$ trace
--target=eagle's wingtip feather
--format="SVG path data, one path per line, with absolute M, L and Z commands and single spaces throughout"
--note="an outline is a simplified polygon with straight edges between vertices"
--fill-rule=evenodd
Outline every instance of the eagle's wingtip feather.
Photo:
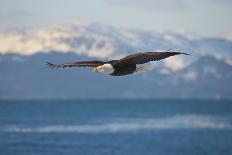
M 173 52 L 177 54 L 182 54 L 190 56 L 192 55 L 184 52 L 181 52 L 181 49 L 173 50 L 175 49 L 168 49 L 167 52 Z
M 190 54 L 186 53 L 179 53 L 182 54 L 186 55 L 191 56 Z
M 51 68 L 57 68 L 59 67 L 54 64 L 47 61 L 46 60 L 46 65 L 47 65 Z

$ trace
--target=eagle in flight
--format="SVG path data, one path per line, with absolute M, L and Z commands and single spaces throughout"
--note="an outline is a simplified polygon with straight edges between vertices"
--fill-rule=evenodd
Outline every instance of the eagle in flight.
M 190 54 L 179 52 L 171 52 L 171 49 L 166 52 L 144 52 L 133 54 L 117 60 L 105 61 L 107 62 L 99 61 L 87 61 L 73 62 L 61 64 L 55 64 L 48 62 L 46 63 L 52 68 L 57 68 L 76 67 L 93 67 L 93 71 L 96 72 L 104 73 L 108 74 L 112 76 L 122 76 L 126 75 L 131 74 L 145 70 L 145 67 L 144 67 L 140 65 L 145 64 L 151 61 L 156 61 L 167 58 L 168 57 L 181 54 L 188 55 Z

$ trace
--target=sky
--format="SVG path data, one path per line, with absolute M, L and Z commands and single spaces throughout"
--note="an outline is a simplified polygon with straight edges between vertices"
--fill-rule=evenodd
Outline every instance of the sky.
M 227 36 L 232 35 L 232 0 L 0 0 L 0 30 L 18 27 L 32 27 L 71 22 L 74 21 L 95 22 L 109 25 L 121 28 L 158 31 L 161 32 L 165 31 L 186 32 L 198 34 L 204 36 Z

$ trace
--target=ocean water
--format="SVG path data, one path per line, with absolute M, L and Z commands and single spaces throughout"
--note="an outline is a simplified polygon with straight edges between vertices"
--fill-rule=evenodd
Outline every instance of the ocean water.
M 188 100 L 75 100 L 71 101 L 0 101 L 0 155 L 58 155 L 62 154 L 67 155 L 170 155 L 232 155 L 232 101 Z

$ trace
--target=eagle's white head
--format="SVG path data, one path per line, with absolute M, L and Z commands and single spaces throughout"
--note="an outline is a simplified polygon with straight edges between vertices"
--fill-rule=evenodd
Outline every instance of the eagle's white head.
M 106 74 L 110 74 L 114 72 L 114 69 L 112 65 L 108 63 L 106 64 L 105 64 L 101 66 L 95 67 L 93 71 L 96 72 L 105 73 Z

